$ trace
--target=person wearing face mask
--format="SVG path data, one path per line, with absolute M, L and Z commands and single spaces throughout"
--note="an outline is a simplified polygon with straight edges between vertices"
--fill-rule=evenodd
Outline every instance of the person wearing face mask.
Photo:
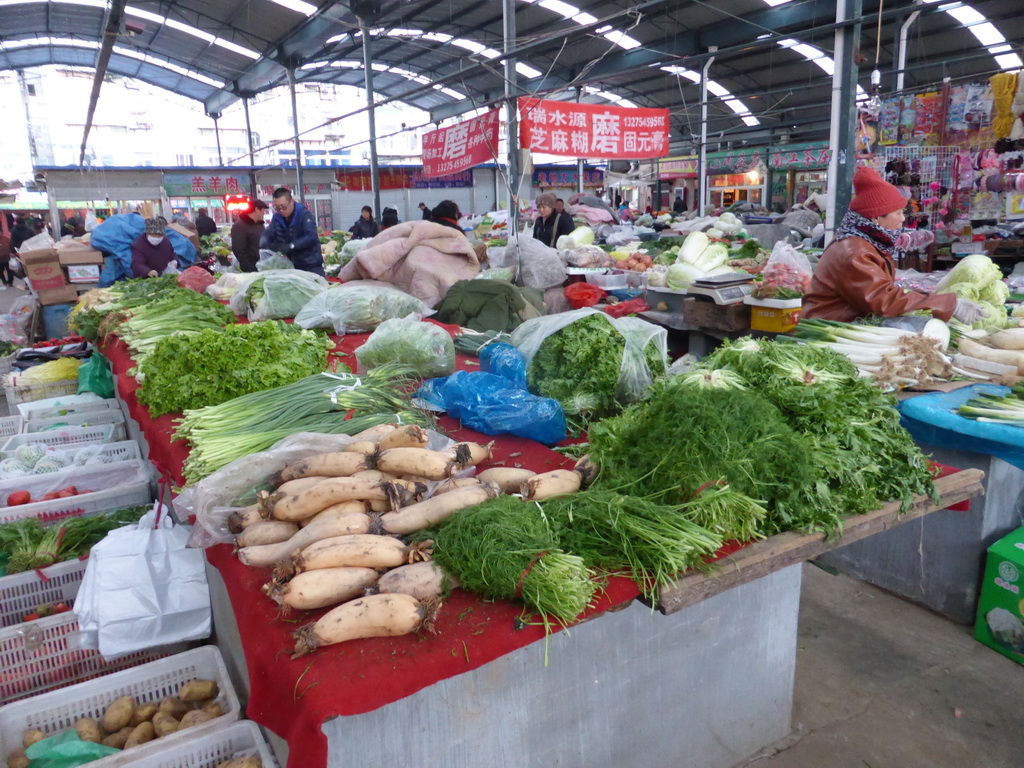
M 172 261 L 176 261 L 177 257 L 171 244 L 165 237 L 166 222 L 161 218 L 146 218 L 144 232 L 133 241 L 131 247 L 131 262 L 133 278 L 155 277 L 160 276 Z
M 823 253 L 815 270 L 809 291 L 803 298 L 801 317 L 849 322 L 869 315 L 892 317 L 919 310 L 929 310 L 935 318 L 947 321 L 952 317 L 970 326 L 987 315 L 985 310 L 976 303 L 949 293 L 927 295 L 902 289 L 894 281 L 894 256 L 899 248 L 898 241 L 905 217 L 903 213 L 907 200 L 896 187 L 886 182 L 872 168 L 860 167 L 854 175 L 854 195 L 848 210 L 837 229 L 833 240 Z

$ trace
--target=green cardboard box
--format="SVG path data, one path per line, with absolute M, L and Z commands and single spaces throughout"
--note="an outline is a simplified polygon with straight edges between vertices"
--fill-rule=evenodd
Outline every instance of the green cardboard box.
M 974 638 L 1019 663 L 1024 665 L 1024 528 L 1023 526 L 992 545 L 988 550 L 986 569 L 981 593 Z

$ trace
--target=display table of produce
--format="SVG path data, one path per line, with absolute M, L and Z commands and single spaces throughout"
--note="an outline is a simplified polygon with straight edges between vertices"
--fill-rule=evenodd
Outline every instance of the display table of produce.
M 412 758 L 422 764 L 490 764 L 549 765 L 565 754 L 579 755 L 581 764 L 637 764 L 636 755 L 644 754 L 644 765 L 688 765 L 725 768 L 789 733 L 800 587 L 800 563 L 843 541 L 824 542 L 824 535 L 780 534 L 740 550 L 725 547 L 716 556 L 730 558 L 718 575 L 689 574 L 661 593 L 660 608 L 673 616 L 658 616 L 635 601 L 640 588 L 625 578 L 610 578 L 579 624 L 547 637 L 543 626 L 522 624 L 523 608 L 507 601 L 490 602 L 456 589 L 442 608 L 432 633 L 351 641 L 293 659 L 295 629 L 307 620 L 282 617 L 261 592 L 270 570 L 243 566 L 226 544 L 208 549 L 208 560 L 218 573 L 211 581 L 217 639 L 230 669 L 235 666 L 249 716 L 283 738 L 289 766 L 363 766 L 370 754 L 379 765 Z M 140 425 L 152 459 L 173 483 L 182 483 L 188 444 L 171 441 L 172 415 L 152 419 L 135 397 L 136 381 L 124 375 L 133 363 L 120 341 L 106 344 L 121 396 Z M 529 440 L 504 436 L 495 441 L 493 461 L 540 471 L 571 465 L 565 457 Z M 978 494 L 979 472 L 962 472 L 937 482 L 938 502 L 918 497 L 902 519 L 923 515 Z M 897 504 L 847 521 L 849 536 L 863 536 L 900 522 Z M 457 439 L 482 442 L 488 439 L 445 418 L 438 425 Z M 365 341 L 366 334 L 341 337 L 341 351 L 350 353 Z M 704 690 L 701 706 L 679 709 L 678 702 L 692 698 L 694 690 Z M 473 368 L 474 359 L 459 357 L 458 368 Z M 630 711 L 630 727 L 621 727 L 621 711 Z
M 974 385 L 951 392 L 919 395 L 900 404 L 904 424 L 924 450 L 942 463 L 984 471 L 984 496 L 972 502 L 970 513 L 943 511 L 827 555 L 825 561 L 847 573 L 905 597 L 966 625 L 975 621 L 987 547 L 1024 523 L 1020 497 L 1024 491 L 1024 429 L 1016 425 L 970 420 L 956 414 L 961 405 L 985 392 L 1004 396 L 1010 389 L 991 385 Z

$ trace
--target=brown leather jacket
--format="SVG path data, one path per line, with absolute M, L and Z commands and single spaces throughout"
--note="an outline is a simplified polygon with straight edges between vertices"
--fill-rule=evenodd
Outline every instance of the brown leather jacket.
M 955 308 L 956 298 L 955 294 L 924 294 L 906 291 L 894 284 L 894 265 L 891 259 L 877 250 L 871 243 L 861 237 L 849 237 L 832 243 L 823 253 L 813 276 L 810 291 L 804 296 L 801 317 L 815 318 L 847 322 L 870 315 L 891 317 L 922 309 L 931 310 L 934 317 L 948 322 Z

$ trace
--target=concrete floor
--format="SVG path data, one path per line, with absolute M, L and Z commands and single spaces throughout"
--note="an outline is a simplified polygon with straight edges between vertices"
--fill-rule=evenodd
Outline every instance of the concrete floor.
M 964 627 L 869 585 L 807 564 L 804 568 L 792 734 L 741 765 L 747 768 L 1024 768 L 1024 668 L 974 640 L 971 627 Z
M 736 768 L 1024 768 L 1024 668 L 974 640 L 971 627 L 961 626 L 874 587 L 841 575 L 832 575 L 810 564 L 804 566 L 792 734 Z M 5 312 L 24 290 L 0 290 L 0 313 Z M 0 399 L 0 411 L 6 411 L 6 402 Z

